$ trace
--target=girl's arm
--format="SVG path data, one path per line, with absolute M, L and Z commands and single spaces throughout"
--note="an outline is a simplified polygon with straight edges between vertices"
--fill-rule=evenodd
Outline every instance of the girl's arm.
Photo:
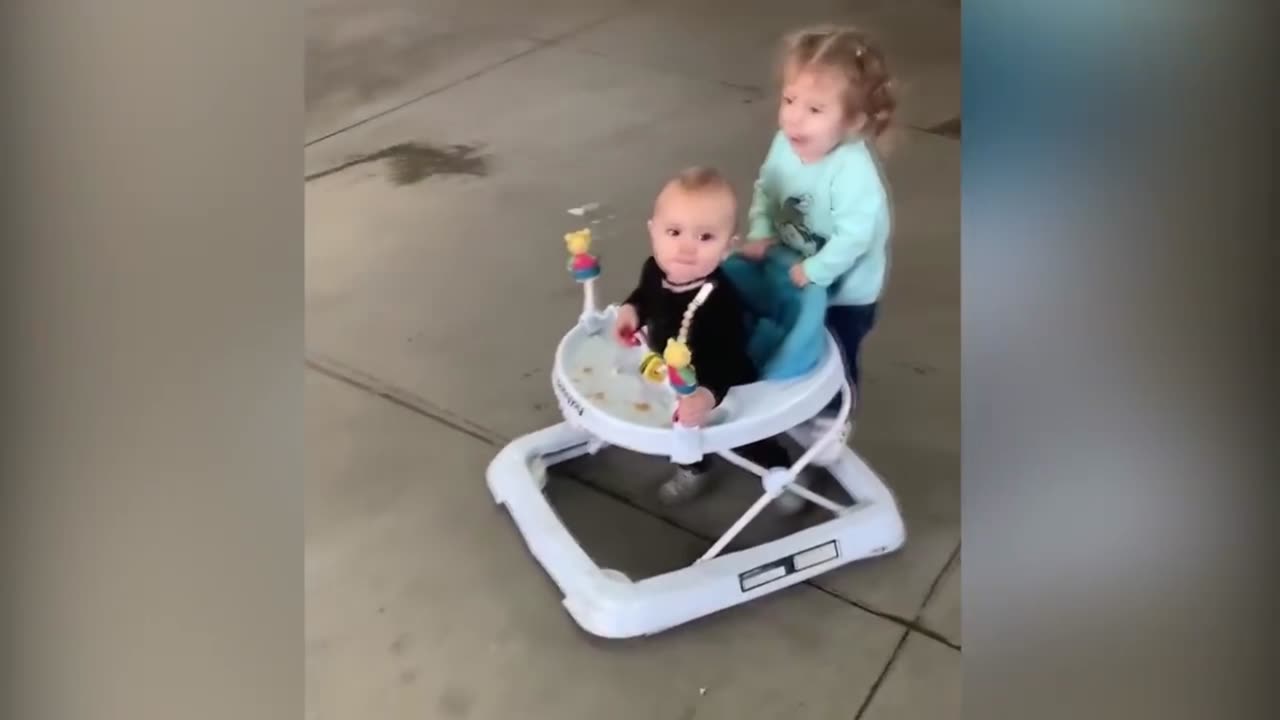
M 782 137 L 780 133 L 775 136 L 753 186 L 753 195 L 748 215 L 748 230 L 745 239 L 749 241 L 771 238 L 776 238 L 776 234 L 773 214 L 775 210 L 775 203 L 771 202 L 764 189 L 766 173 L 772 163 L 776 161 L 778 140 Z
M 763 189 L 763 174 L 754 182 L 753 197 L 748 216 L 748 231 L 746 237 L 747 241 L 752 241 L 776 237 L 772 215 L 769 201 Z
M 873 167 L 870 174 L 857 167 L 842 170 L 836 177 L 832 189 L 833 232 L 821 250 L 803 262 L 803 268 L 808 281 L 826 288 L 850 270 L 872 245 L 874 225 L 878 209 L 885 201 L 884 192 Z

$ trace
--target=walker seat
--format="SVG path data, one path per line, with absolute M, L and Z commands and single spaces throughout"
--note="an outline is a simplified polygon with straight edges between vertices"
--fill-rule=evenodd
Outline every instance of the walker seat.
M 766 379 L 732 389 L 703 429 L 685 428 L 672 421 L 677 396 L 673 386 L 644 377 L 640 368 L 646 349 L 621 347 L 611 334 L 616 307 L 596 310 L 593 290 L 600 266 L 589 253 L 589 230 L 565 236 L 571 254 L 570 271 L 584 287 L 584 305 L 578 323 L 565 334 L 557 348 L 551 380 L 565 421 L 510 442 L 492 461 L 486 476 L 494 500 L 506 507 L 530 549 L 562 591 L 566 609 L 580 626 L 597 636 L 615 638 L 651 634 L 800 582 L 850 562 L 895 551 L 906 539 L 896 501 L 880 479 L 845 443 L 852 399 L 839 349 L 823 324 L 827 300 L 821 288 L 794 289 L 781 263 L 752 263 L 734 258 L 724 264 L 725 273 L 750 301 L 751 350 Z M 544 495 L 546 468 L 609 445 L 689 463 L 714 453 L 760 477 L 763 494 L 692 567 L 633 582 L 618 571 L 596 567 L 562 523 Z M 833 519 L 762 545 L 721 555 L 728 543 L 782 492 L 792 492 L 833 513 Z M 762 468 L 733 449 L 788 432 L 806 449 L 790 468 Z M 825 467 L 855 502 L 848 508 L 793 482 L 810 463 Z M 835 418 L 822 424 L 812 422 L 838 393 L 842 404 Z
M 639 370 L 645 348 L 621 348 L 609 332 L 591 332 L 580 323 L 564 335 L 557 352 L 553 373 L 553 388 L 565 415 L 605 443 L 645 454 L 667 456 L 678 462 L 694 462 L 705 456 L 785 433 L 817 415 L 841 389 L 844 381 L 843 361 L 833 338 L 819 337 L 817 347 L 825 350 L 821 364 L 808 374 L 788 380 L 764 381 L 732 388 L 701 431 L 688 429 L 672 423 L 677 397 L 667 386 L 644 379 Z M 611 306 L 599 315 L 602 326 L 611 329 L 617 307 Z

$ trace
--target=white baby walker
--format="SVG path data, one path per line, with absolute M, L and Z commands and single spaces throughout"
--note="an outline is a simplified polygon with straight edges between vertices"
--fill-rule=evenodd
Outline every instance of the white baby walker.
M 852 396 L 836 341 L 827 332 L 824 356 L 816 369 L 797 380 L 760 382 L 733 388 L 703 429 L 688 428 L 672 422 L 677 397 L 668 384 L 645 379 L 639 369 L 645 348 L 620 348 L 610 333 L 617 307 L 595 308 L 594 281 L 600 269 L 588 252 L 589 234 L 583 232 L 566 235 L 574 260 L 570 268 L 584 289 L 583 312 L 558 345 L 551 379 L 564 421 L 512 441 L 499 452 L 487 469 L 487 484 L 496 502 L 506 507 L 532 553 L 564 594 L 563 605 L 579 626 L 598 637 L 625 638 L 653 634 L 782 589 L 851 562 L 896 551 L 905 542 L 905 530 L 895 498 L 874 471 L 846 445 Z M 691 566 L 634 582 L 617 570 L 598 567 L 569 532 L 544 495 L 548 467 L 612 446 L 689 463 L 714 453 L 761 478 L 762 496 Z M 725 554 L 721 551 L 782 492 L 792 492 L 832 513 L 833 518 L 768 543 Z M 763 468 L 732 449 L 787 432 L 806 450 L 789 468 Z M 799 472 L 811 464 L 825 468 L 854 501 L 845 507 L 794 482 Z M 834 422 L 814 421 L 838 392 L 842 403 Z

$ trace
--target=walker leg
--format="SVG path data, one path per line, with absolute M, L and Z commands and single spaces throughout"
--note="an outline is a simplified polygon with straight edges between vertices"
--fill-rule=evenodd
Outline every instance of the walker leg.
M 846 380 L 841 386 L 840 395 L 840 406 L 834 418 L 824 417 L 822 414 L 796 427 L 788 433 L 803 447 L 808 450 L 805 455 L 806 464 L 816 464 L 826 468 L 838 460 L 849 434 L 847 429 L 855 400 L 854 392 Z
M 772 494 L 766 493 L 760 497 L 698 561 L 699 563 L 712 559 L 722 551 L 745 527 L 758 514 L 776 497 Z
M 733 464 L 761 478 L 765 477 L 769 473 L 767 469 L 750 460 L 733 450 L 723 450 L 718 453 Z
M 850 509 L 810 490 L 795 482 L 796 477 L 821 453 L 828 451 L 836 442 L 840 434 L 838 426 L 834 426 L 785 472 L 789 479 L 781 487 L 778 492 L 785 491 L 793 493 L 838 515 Z M 726 450 L 719 453 L 725 459 L 763 479 L 769 477 L 771 471 L 746 458 L 732 450 Z M 743 526 L 754 517 L 754 513 L 740 518 L 739 523 Z M 776 498 L 777 494 L 766 487 L 766 497 L 771 499 Z M 736 525 L 731 530 L 734 536 L 742 529 Z M 720 547 L 712 547 L 718 553 L 724 546 L 719 543 Z M 708 555 L 713 557 L 715 552 Z M 835 454 L 838 455 L 838 447 Z
M 800 485 L 792 482 L 785 487 L 786 491 L 793 493 L 838 515 L 850 509 L 849 507 L 841 505 Z

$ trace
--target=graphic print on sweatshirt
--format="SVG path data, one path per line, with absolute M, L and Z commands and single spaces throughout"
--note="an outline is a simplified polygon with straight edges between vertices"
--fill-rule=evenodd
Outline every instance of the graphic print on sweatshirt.
M 805 257 L 812 257 L 826 245 L 827 238 L 810 230 L 806 222 L 806 215 L 812 204 L 812 197 L 806 194 L 799 196 L 792 196 L 787 198 L 780 209 L 778 223 L 779 240 L 785 245 L 798 252 Z

